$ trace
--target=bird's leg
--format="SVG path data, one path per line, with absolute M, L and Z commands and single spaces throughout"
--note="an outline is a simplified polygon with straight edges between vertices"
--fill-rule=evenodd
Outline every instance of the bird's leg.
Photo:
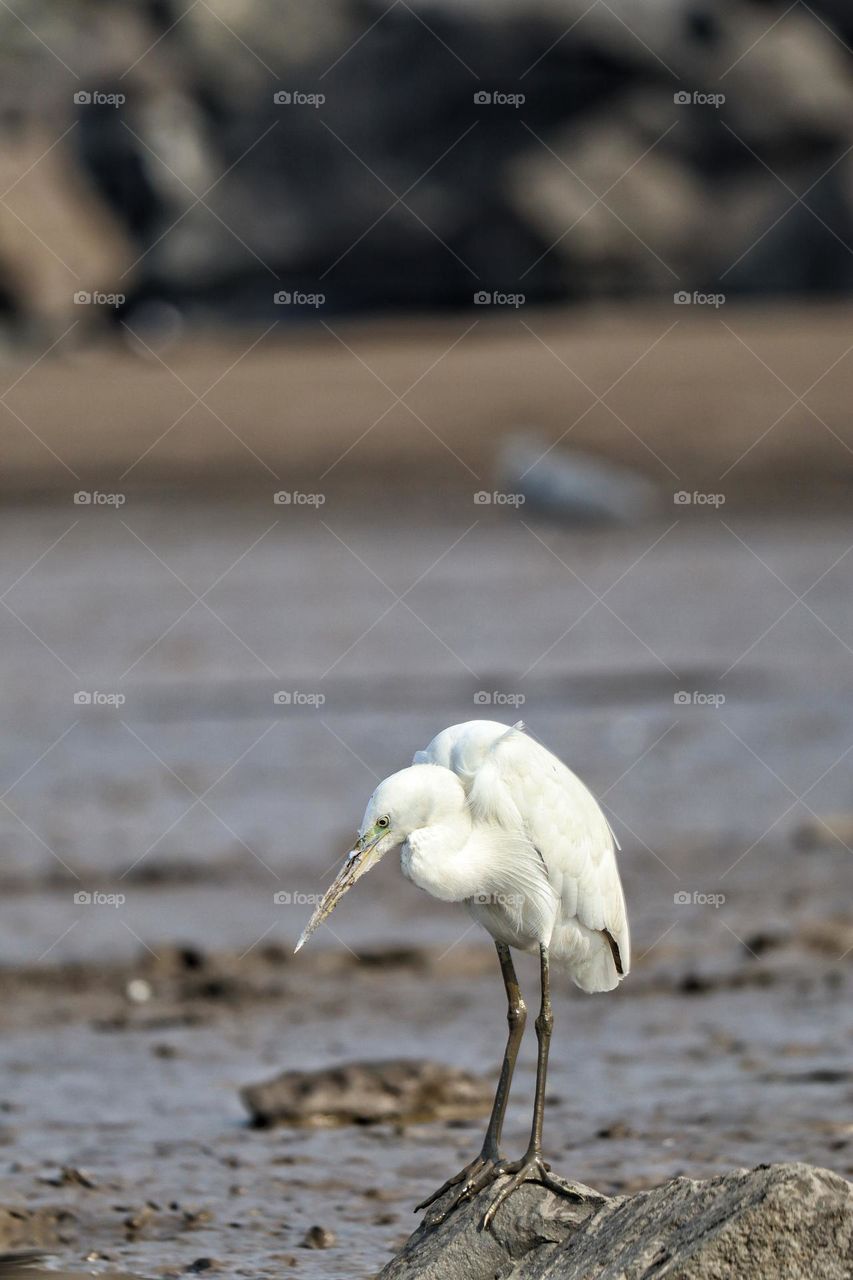
M 500 1143 L 505 1113 L 517 1057 L 526 1022 L 526 1007 L 520 990 L 509 947 L 505 943 L 495 942 L 507 996 L 508 1038 L 492 1109 L 480 1154 L 416 1208 L 416 1212 L 432 1204 L 453 1187 L 459 1187 L 458 1192 L 442 1210 L 431 1218 L 431 1226 L 443 1221 L 459 1203 L 474 1196 L 504 1171 L 500 1153 Z
M 500 1160 L 500 1145 L 506 1108 L 517 1058 L 526 1022 L 526 1006 L 520 990 L 509 947 L 505 943 L 495 942 L 508 1001 L 507 1016 L 509 1030 L 506 1047 L 492 1109 L 483 1145 L 482 1156 Z
M 502 1162 L 499 1170 L 512 1175 L 498 1193 L 484 1216 L 482 1224 L 483 1230 L 490 1226 L 500 1205 L 525 1181 L 537 1180 L 558 1194 L 573 1195 L 572 1190 L 549 1174 L 550 1166 L 544 1162 L 541 1151 L 548 1058 L 553 1022 L 550 994 L 549 961 L 547 945 L 540 944 L 541 1006 L 535 1023 L 538 1045 L 537 1070 L 533 1120 L 528 1148 L 521 1160 L 512 1163 Z
M 550 990 L 549 960 L 547 947 L 540 943 L 541 1004 L 540 1011 L 535 1023 L 538 1045 L 537 1070 L 533 1118 L 528 1155 L 541 1157 L 542 1133 L 544 1117 L 546 1079 L 551 1037 L 553 1026 L 553 1019 Z

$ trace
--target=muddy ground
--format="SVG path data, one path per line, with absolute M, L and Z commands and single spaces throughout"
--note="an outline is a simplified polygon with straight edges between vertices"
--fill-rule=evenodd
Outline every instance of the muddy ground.
M 380 490 L 360 501 L 332 492 L 322 510 L 171 497 L 133 499 L 120 510 L 55 505 L 10 507 L 0 518 L 4 608 L 0 617 L 3 714 L 0 821 L 0 1248 L 47 1245 L 66 1261 L 112 1262 L 151 1276 L 182 1274 L 205 1258 L 229 1276 L 371 1277 L 414 1226 L 413 1205 L 471 1156 L 479 1144 L 483 1117 L 392 1126 L 261 1130 L 249 1128 L 238 1089 L 284 1068 L 410 1055 L 493 1075 L 505 1031 L 502 989 L 490 942 L 457 910 L 420 895 L 389 860 L 361 885 L 297 959 L 290 948 L 355 829 L 369 790 L 444 725 L 482 714 L 526 722 L 598 792 L 617 832 L 634 933 L 635 971 L 617 994 L 588 998 L 558 980 L 546 1145 L 558 1171 L 610 1192 L 772 1160 L 808 1160 L 853 1177 L 851 760 L 853 521 L 844 510 L 768 511 L 747 503 L 711 514 L 691 507 L 645 527 L 574 532 L 508 510 L 474 510 L 467 487 L 418 496 Z M 514 1154 L 525 1144 L 535 1064 L 532 1033 L 523 1051 L 505 1141 Z M 78 692 L 122 694 L 124 703 L 74 703 Z M 306 1246 L 313 1226 L 335 1233 L 328 1249 Z M 535 1004 L 534 970 L 522 958 L 521 981 Z

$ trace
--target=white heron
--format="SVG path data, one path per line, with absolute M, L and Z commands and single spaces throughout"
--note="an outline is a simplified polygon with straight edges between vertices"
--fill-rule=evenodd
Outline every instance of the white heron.
M 617 866 L 612 832 L 598 803 L 582 782 L 556 757 L 525 733 L 522 724 L 511 727 L 492 721 L 472 721 L 444 729 L 408 767 L 382 781 L 369 799 L 356 844 L 297 942 L 297 952 L 351 887 L 391 849 L 400 848 L 402 873 L 423 890 L 444 901 L 461 902 L 494 939 L 507 995 L 509 1033 L 491 1115 L 480 1154 L 417 1208 L 427 1207 L 455 1186 L 456 1192 L 432 1219 L 438 1222 L 503 1174 L 511 1175 L 488 1207 L 482 1226 L 489 1227 L 499 1205 L 524 1181 L 537 1180 L 563 1194 L 567 1186 L 552 1177 L 541 1153 L 547 1063 L 553 1023 L 549 971 L 552 962 L 586 992 L 612 991 L 629 971 L 630 945 L 625 903 Z M 538 1053 L 533 1119 L 528 1149 L 519 1161 L 504 1160 L 500 1147 L 505 1110 L 527 1013 L 514 969 L 510 948 L 539 954 L 542 999 L 536 1026 Z

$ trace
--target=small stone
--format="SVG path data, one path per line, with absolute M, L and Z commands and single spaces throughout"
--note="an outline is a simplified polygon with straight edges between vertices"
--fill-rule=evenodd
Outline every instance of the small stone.
M 147 1204 L 138 1211 L 129 1215 L 124 1221 L 125 1226 L 129 1232 L 137 1232 L 141 1230 L 149 1224 L 154 1215 L 152 1210 Z
M 793 830 L 792 837 L 793 846 L 801 851 L 809 852 L 846 846 L 853 838 L 853 816 L 847 813 L 831 813 L 823 817 L 817 815 L 804 821 Z
M 317 1225 L 313 1225 L 306 1233 L 302 1241 L 302 1247 L 314 1249 L 325 1249 L 333 1247 L 337 1241 L 336 1235 L 330 1229 Z
M 126 990 L 127 997 L 131 1002 L 140 1004 L 149 1001 L 152 995 L 152 989 L 150 984 L 144 979 L 132 979 L 127 983 Z
M 98 1184 L 93 1176 L 86 1171 L 72 1166 L 63 1166 L 58 1174 L 48 1175 L 39 1179 L 43 1184 L 57 1187 L 69 1185 L 81 1186 L 88 1189 L 96 1189 Z
M 632 1136 L 629 1126 L 622 1122 L 614 1122 L 613 1124 L 603 1127 L 596 1131 L 596 1137 L 603 1140 L 618 1139 L 624 1139 Z
M 213 1220 L 213 1213 L 209 1210 L 203 1209 L 185 1208 L 183 1211 L 183 1219 L 186 1226 L 192 1228 L 198 1227 L 207 1224 Z

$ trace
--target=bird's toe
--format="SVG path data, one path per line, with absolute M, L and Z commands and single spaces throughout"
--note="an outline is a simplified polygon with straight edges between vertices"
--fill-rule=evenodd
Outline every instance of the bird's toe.
M 540 1155 L 534 1154 L 512 1163 L 502 1162 L 498 1169 L 499 1173 L 511 1174 L 507 1182 L 500 1188 L 483 1216 L 480 1229 L 485 1230 L 490 1228 L 501 1205 L 525 1182 L 538 1181 L 554 1193 L 569 1196 L 577 1195 L 570 1185 L 551 1175 L 550 1170 L 551 1166 L 543 1160 Z
M 498 1158 L 486 1157 L 480 1155 L 417 1207 L 416 1211 L 434 1204 L 442 1199 L 447 1193 L 456 1188 L 455 1193 L 434 1212 L 425 1219 L 425 1225 L 432 1227 L 439 1225 L 448 1217 L 459 1204 L 464 1203 L 473 1198 L 506 1170 L 506 1163 Z

